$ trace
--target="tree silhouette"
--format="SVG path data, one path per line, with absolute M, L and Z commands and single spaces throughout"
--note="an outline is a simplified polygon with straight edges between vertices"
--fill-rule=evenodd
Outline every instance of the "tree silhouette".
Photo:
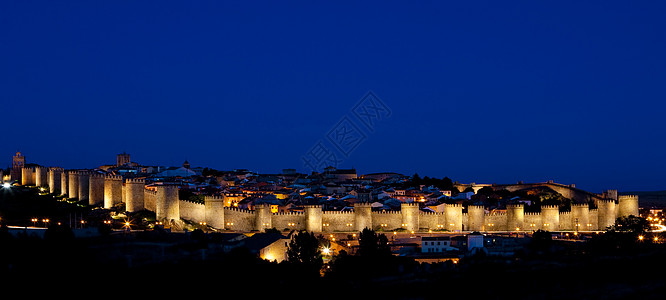
M 320 240 L 312 232 L 302 231 L 294 235 L 288 246 L 287 255 L 287 261 L 291 263 L 303 265 L 318 270 L 323 265 L 323 261 L 320 249 Z
M 388 238 L 383 234 L 378 234 L 373 230 L 366 228 L 361 231 L 359 235 L 359 256 L 366 257 L 381 257 L 390 256 L 391 254 L 390 248 L 388 244 Z
M 610 229 L 619 232 L 624 232 L 636 234 L 642 234 L 646 232 L 650 229 L 650 225 L 648 220 L 644 218 L 638 217 L 633 215 L 617 218 L 615 224 Z

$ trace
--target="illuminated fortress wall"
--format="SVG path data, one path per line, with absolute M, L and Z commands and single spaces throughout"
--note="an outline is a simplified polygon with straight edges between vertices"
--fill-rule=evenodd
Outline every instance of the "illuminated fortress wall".
M 585 231 L 604 230 L 615 223 L 615 218 L 638 214 L 638 197 L 634 195 L 617 195 L 615 190 L 604 192 L 606 199 L 594 199 L 597 208 L 592 208 L 587 204 L 572 204 L 570 211 L 559 211 L 559 206 L 543 205 L 540 212 L 525 212 L 522 204 L 508 205 L 505 212 L 487 213 L 483 206 L 470 205 L 466 209 L 460 204 L 445 204 L 442 212 L 422 212 L 417 203 L 403 203 L 399 211 L 373 211 L 370 203 L 358 203 L 350 211 L 322 211 L 321 205 L 305 205 L 303 212 L 273 213 L 269 205 L 257 205 L 254 211 L 225 206 L 229 199 L 224 196 L 206 196 L 203 204 L 179 200 L 177 185 L 158 185 L 154 190 L 147 189 L 143 179 L 125 179 L 124 185 L 122 176 L 104 176 L 93 174 L 85 170 L 71 170 L 66 172 L 58 168 L 47 169 L 41 168 L 39 184 L 48 182 L 48 186 L 59 186 L 61 193 L 80 200 L 87 200 L 92 204 L 110 208 L 119 203 L 125 203 L 125 211 L 134 212 L 146 209 L 155 212 L 158 220 L 186 220 L 198 223 L 203 222 L 215 228 L 242 231 L 262 231 L 269 228 L 284 230 L 306 230 L 316 232 L 354 232 L 368 228 L 379 231 L 447 231 L 451 232 L 470 231 L 531 231 L 539 229 L 554 231 L 570 230 Z M 23 181 L 28 185 L 35 185 L 35 168 L 23 168 Z
M 604 206 L 604 211 L 600 218 L 597 209 L 590 209 L 588 205 L 573 205 L 571 211 L 560 212 L 558 206 L 543 206 L 540 212 L 524 212 L 523 205 L 516 205 L 506 212 L 500 213 L 486 213 L 481 206 L 470 206 L 467 213 L 463 213 L 463 206 L 458 204 L 445 206 L 444 212 L 437 213 L 419 211 L 418 205 L 404 203 L 399 211 L 373 211 L 364 203 L 349 211 L 322 211 L 321 206 L 315 205 L 307 206 L 304 212 L 271 213 L 269 206 L 260 206 L 255 210 L 246 210 L 222 206 L 224 196 L 207 196 L 205 204 L 185 204 L 182 200 L 180 204 L 181 218 L 196 222 L 206 222 L 213 227 L 241 231 L 264 230 L 268 228 L 275 228 L 281 230 L 306 230 L 316 232 L 349 232 L 360 231 L 362 226 L 379 231 L 405 230 L 410 231 L 447 231 L 451 232 L 470 231 L 531 231 L 539 229 L 550 231 L 587 231 L 604 230 L 605 226 L 600 227 L 599 224 L 606 224 L 613 205 Z M 616 206 L 632 207 L 638 205 L 634 198 L 628 197 Z

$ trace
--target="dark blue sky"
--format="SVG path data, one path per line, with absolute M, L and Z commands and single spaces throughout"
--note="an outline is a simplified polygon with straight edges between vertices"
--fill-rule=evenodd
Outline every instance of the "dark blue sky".
M 351 109 L 370 90 L 392 111 L 374 124 L 373 131 L 360 127 L 364 137 L 337 167 L 356 167 L 360 173 L 387 171 L 451 178 L 460 182 L 499 183 L 553 180 L 596 192 L 611 188 L 621 190 L 666 190 L 666 97 L 666 6 L 661 2 L 521 2 L 369 1 L 302 2 L 212 1 L 70 1 L 65 4 L 49 1 L 1 1 L 0 6 L 0 96 L 4 134 L 0 152 L 7 166 L 16 150 L 22 151 L 31 162 L 77 169 L 115 162 L 115 154 L 126 150 L 134 160 L 144 164 L 179 165 L 186 159 L 194 166 L 207 166 L 219 169 L 246 168 L 262 172 L 278 172 L 287 167 L 309 172 L 302 159 L 342 119 L 357 123 Z

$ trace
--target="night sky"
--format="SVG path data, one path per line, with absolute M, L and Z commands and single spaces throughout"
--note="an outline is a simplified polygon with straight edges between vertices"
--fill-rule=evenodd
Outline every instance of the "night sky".
M 562 1 L 473 1 L 329 1 L 65 1 L 1 1 L 0 6 L 0 96 L 4 137 L 0 145 L 0 162 L 7 168 L 15 151 L 21 151 L 31 163 L 68 168 L 90 168 L 115 163 L 116 154 L 126 150 L 140 164 L 173 166 L 188 160 L 192 165 L 225 170 L 240 168 L 269 173 L 288 168 L 310 173 L 309 161 L 335 155 L 337 168 L 356 168 L 359 174 L 388 171 L 448 178 L 465 183 L 508 183 L 552 180 L 595 192 L 613 188 L 621 191 L 666 190 L 666 84 L 666 6 L 664 2 Z M 365 107 L 376 119 L 358 113 Z

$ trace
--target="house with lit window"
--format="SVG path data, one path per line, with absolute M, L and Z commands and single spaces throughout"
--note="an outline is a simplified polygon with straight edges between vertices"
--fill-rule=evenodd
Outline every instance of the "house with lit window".
M 428 237 L 421 237 L 421 253 L 440 253 L 450 251 L 457 251 L 459 248 L 451 247 L 451 238 L 448 236 L 432 236 Z

